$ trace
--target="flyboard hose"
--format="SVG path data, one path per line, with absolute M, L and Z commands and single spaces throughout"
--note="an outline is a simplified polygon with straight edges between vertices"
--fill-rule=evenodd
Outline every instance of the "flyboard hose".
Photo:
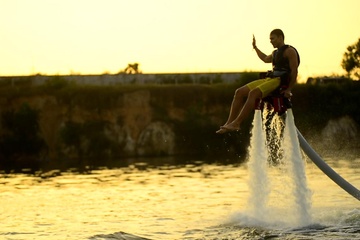
M 347 192 L 358 200 L 360 201 L 360 192 L 358 189 L 348 182 L 332 169 L 312 148 L 302 135 L 298 129 L 296 129 L 297 131 L 299 142 L 301 147 L 306 154 L 317 166 L 320 170 L 321 170 L 331 179 L 338 185 Z

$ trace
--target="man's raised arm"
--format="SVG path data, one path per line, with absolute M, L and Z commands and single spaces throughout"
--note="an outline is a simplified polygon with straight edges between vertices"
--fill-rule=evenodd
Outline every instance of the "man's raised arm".
M 271 63 L 272 61 L 272 55 L 267 55 L 262 52 L 262 51 L 257 48 L 256 44 L 256 40 L 254 34 L 253 36 L 253 41 L 252 43 L 253 47 L 255 50 L 258 56 L 263 62 L 267 63 Z

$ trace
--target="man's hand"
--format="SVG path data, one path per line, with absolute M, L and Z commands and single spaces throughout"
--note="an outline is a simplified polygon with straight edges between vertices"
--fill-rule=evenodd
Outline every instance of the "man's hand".
M 252 43 L 254 50 L 256 47 L 256 40 L 254 34 L 253 35 L 253 39 Z
M 253 43 L 252 41 L 253 49 L 254 47 L 256 53 L 261 60 L 266 63 L 271 63 L 272 61 L 272 54 L 268 55 L 265 54 L 258 49 L 256 45 L 256 40 L 254 34 L 253 35 Z
M 287 89 L 281 92 L 284 94 L 284 97 L 289 98 L 291 98 L 292 94 L 290 89 Z

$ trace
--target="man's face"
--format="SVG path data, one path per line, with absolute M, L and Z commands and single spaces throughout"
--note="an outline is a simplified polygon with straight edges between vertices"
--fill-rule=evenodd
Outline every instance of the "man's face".
M 282 41 L 282 37 L 278 36 L 274 34 L 271 34 L 270 37 L 270 41 L 274 48 L 278 48 L 280 45 Z

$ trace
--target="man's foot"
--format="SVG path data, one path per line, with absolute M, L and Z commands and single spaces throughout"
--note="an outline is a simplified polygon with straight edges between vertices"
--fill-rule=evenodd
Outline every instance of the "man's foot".
M 219 130 L 215 132 L 218 134 L 223 134 L 228 132 L 239 131 L 240 129 L 239 127 L 235 127 L 231 125 L 223 125 L 225 126 L 221 126 Z
M 223 134 L 227 132 L 230 132 L 226 129 L 221 127 L 220 129 L 215 132 L 218 134 Z

